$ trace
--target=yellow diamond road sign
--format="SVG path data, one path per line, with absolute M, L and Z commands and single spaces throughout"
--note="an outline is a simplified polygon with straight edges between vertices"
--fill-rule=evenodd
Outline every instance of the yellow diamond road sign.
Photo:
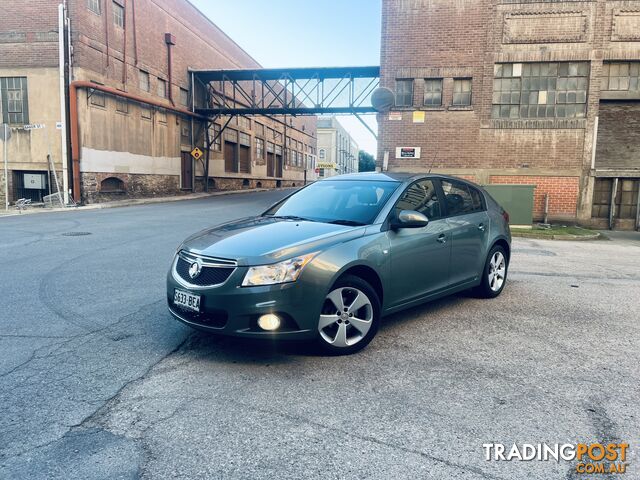
M 191 151 L 191 155 L 197 160 L 198 160 L 203 156 L 203 152 L 197 147 Z

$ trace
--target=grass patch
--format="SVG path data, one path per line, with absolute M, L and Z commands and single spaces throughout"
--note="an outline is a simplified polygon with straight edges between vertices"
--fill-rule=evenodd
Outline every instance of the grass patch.
M 521 234 L 525 236 L 529 235 L 534 236 L 547 236 L 551 237 L 556 236 L 593 236 L 598 235 L 598 232 L 584 228 L 573 226 L 553 226 L 550 228 L 544 228 L 534 225 L 532 229 L 512 227 L 511 232 L 515 234 Z

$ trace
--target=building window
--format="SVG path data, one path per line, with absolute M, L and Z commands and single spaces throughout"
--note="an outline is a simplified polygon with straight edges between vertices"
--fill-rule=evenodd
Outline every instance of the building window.
M 149 73 L 142 70 L 140 70 L 139 73 L 139 87 L 142 91 L 149 92 L 150 90 L 150 78 Z
M 101 13 L 100 0 L 87 0 L 87 7 L 89 10 L 97 15 L 101 15 Z
M 163 98 L 167 98 L 167 83 L 165 80 L 158 78 L 157 89 L 157 95 Z
M 160 123 L 166 124 L 167 122 L 167 115 L 165 110 L 159 109 L 156 114 L 157 121 Z
M 424 79 L 424 106 L 442 106 L 442 79 Z
M 262 160 L 264 157 L 264 140 L 260 138 L 256 138 L 255 140 L 256 146 L 256 160 Z
M 124 7 L 117 2 L 113 1 L 112 9 L 113 11 L 113 16 L 114 24 L 119 27 L 124 29 L 124 18 L 125 14 Z
M 472 79 L 454 79 L 453 90 L 453 97 L 452 106 L 470 106 L 472 97 Z
M 588 62 L 552 62 L 550 63 L 501 64 L 495 65 L 495 76 L 493 88 L 492 113 L 492 118 L 583 118 L 586 114 L 586 105 L 588 85 L 589 66 Z
M 152 117 L 152 113 L 150 108 L 145 106 L 142 106 L 140 107 L 141 111 L 141 117 L 144 119 L 150 120 Z
M 29 120 L 28 115 L 28 102 L 27 81 L 27 77 L 6 77 L 0 79 L 0 84 L 1 106 L 3 123 L 14 124 L 28 124 Z
M 184 106 L 189 106 L 189 91 L 183 88 L 180 88 L 180 104 Z
M 101 108 L 106 108 L 106 98 L 105 94 L 100 91 L 96 90 L 89 90 L 89 96 L 90 104 L 94 106 L 103 107 Z
M 326 156 L 326 150 L 324 149 L 319 149 L 319 158 L 322 160 L 324 160 Z
M 239 127 L 250 130 L 251 128 L 251 121 L 249 118 L 242 116 L 238 116 L 237 118 Z
M 222 135 L 220 134 L 221 130 L 221 126 L 219 124 L 213 123 L 209 129 L 209 142 L 211 142 L 212 149 L 215 151 L 222 151 Z
M 116 111 L 120 113 L 127 114 L 128 114 L 129 110 L 128 100 L 123 98 L 117 98 L 116 101 Z
M 255 127 L 256 135 L 258 135 L 262 137 L 264 137 L 265 133 L 265 128 L 263 124 L 256 122 L 255 123 Z
M 401 107 L 408 107 L 413 105 L 413 79 L 396 79 L 396 93 L 395 97 L 396 106 Z
M 640 91 L 640 62 L 614 62 L 603 64 L 603 90 L 610 91 L 627 91 L 636 92 Z

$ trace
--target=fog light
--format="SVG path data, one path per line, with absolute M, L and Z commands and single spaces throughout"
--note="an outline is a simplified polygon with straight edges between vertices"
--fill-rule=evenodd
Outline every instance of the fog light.
M 261 316 L 258 320 L 258 324 L 260 328 L 264 330 L 269 331 L 277 330 L 280 326 L 281 322 L 280 318 L 276 315 L 272 314 L 266 314 Z

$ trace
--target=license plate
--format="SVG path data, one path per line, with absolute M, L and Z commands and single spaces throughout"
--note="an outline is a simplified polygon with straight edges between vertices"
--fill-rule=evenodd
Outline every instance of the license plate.
M 200 311 L 200 302 L 201 298 L 200 295 L 196 295 L 188 292 L 176 289 L 174 292 L 174 304 L 178 306 L 192 310 L 198 312 Z

